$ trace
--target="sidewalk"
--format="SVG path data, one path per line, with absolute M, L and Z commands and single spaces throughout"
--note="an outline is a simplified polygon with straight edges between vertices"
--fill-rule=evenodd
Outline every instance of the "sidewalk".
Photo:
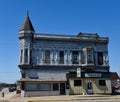
M 47 102 L 55 102 L 59 101 L 64 102 L 65 101 L 80 100 L 98 100 L 111 99 L 115 99 L 120 100 L 120 95 L 113 96 L 111 95 L 72 95 L 68 96 L 49 96 L 35 97 L 13 97 L 9 99 L 10 101 L 11 102 L 33 102 L 31 101 L 44 102 L 42 101 Z
M 120 99 L 120 96 L 116 96 L 106 95 L 72 95 L 68 96 L 53 96 L 39 97 L 32 97 L 25 100 L 29 102 L 30 101 L 35 101 L 33 100 L 37 101 L 38 100 L 42 102 L 43 101 L 66 101 L 79 100 L 97 100 L 110 99 Z
M 41 102 L 45 101 L 43 102 L 53 102 L 62 101 L 60 102 L 69 101 L 67 102 L 74 100 L 98 100 L 111 99 L 115 99 L 120 100 L 120 95 L 114 95 L 116 96 L 110 95 L 76 95 L 62 96 L 48 96 L 34 97 L 20 97 L 20 95 L 16 94 L 15 95 L 15 91 L 14 93 L 6 95 L 4 98 L 0 97 L 0 101 L 7 100 L 9 100 L 5 102 L 33 102 L 34 101 Z

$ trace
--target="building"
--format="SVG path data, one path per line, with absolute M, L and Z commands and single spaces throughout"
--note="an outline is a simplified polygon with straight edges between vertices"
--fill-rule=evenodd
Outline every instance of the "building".
M 19 31 L 20 49 L 20 64 L 18 65 L 21 71 L 21 78 L 19 81 L 21 84 L 21 89 L 24 90 L 24 95 L 27 96 L 33 96 L 54 95 L 79 94 L 111 94 L 111 75 L 109 71 L 108 47 L 108 38 L 106 37 L 101 37 L 97 34 L 84 33 L 80 33 L 76 35 L 72 35 L 50 34 L 37 34 L 34 29 L 31 22 L 29 15 L 28 14 L 21 28 Z
M 120 79 L 118 74 L 116 73 L 118 72 L 111 72 L 111 81 L 112 87 L 116 87 L 116 86 L 120 85 L 119 80 L 120 82 L 119 78 Z

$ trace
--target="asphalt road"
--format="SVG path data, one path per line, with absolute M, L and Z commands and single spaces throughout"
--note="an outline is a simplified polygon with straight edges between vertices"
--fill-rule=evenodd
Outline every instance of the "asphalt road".
M 111 100 L 74 100 L 69 102 L 120 102 L 120 100 L 113 100 L 109 99 Z

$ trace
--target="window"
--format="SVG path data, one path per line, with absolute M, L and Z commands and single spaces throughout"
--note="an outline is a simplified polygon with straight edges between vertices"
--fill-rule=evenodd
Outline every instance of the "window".
M 99 65 L 103 65 L 103 52 L 99 52 L 97 53 L 98 59 L 98 63 Z
M 58 91 L 59 90 L 59 86 L 58 83 L 53 83 L 53 91 Z
M 25 59 L 24 58 L 25 63 L 28 63 L 28 49 L 25 49 L 24 52 L 24 57 Z
M 30 50 L 30 64 L 32 64 L 32 50 Z
M 78 55 L 79 57 L 78 52 L 78 51 L 72 51 L 72 64 L 79 64 Z
M 23 49 L 21 49 L 20 61 L 20 63 L 22 63 L 22 59 L 23 53 Z
M 26 91 L 38 91 L 39 89 L 39 88 L 38 84 L 26 84 Z
M 94 63 L 93 56 L 93 49 L 91 48 L 87 48 L 87 63 L 89 64 L 93 64 Z
M 81 86 L 81 80 L 74 80 L 74 86 Z
M 46 64 L 50 64 L 50 50 L 45 50 L 45 62 Z
M 50 91 L 51 89 L 51 84 L 40 84 L 39 86 L 39 90 L 42 91 Z
M 64 64 L 64 51 L 59 51 L 59 62 L 60 64 Z
M 106 81 L 104 80 L 99 80 L 99 86 L 106 86 Z
M 51 89 L 51 84 L 26 84 L 26 91 L 50 91 Z

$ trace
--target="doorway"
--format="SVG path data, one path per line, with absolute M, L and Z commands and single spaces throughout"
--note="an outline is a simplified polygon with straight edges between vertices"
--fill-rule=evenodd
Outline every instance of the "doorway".
M 60 95 L 65 95 L 65 83 L 60 83 Z
M 93 87 L 92 82 L 88 82 L 87 85 L 87 94 L 93 94 Z

